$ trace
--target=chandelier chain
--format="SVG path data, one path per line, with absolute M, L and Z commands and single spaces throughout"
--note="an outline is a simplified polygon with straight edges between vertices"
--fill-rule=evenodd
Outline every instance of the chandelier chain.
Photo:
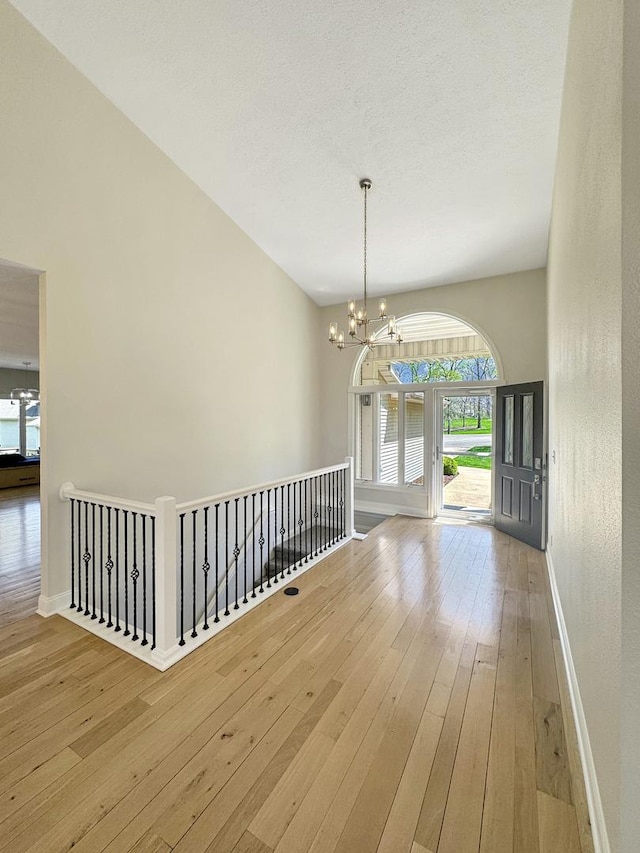
M 363 267 L 364 304 L 365 317 L 367 316 L 366 311 L 367 313 L 367 209 L 368 189 L 368 185 L 365 183 L 363 187 L 364 193 L 364 228 Z

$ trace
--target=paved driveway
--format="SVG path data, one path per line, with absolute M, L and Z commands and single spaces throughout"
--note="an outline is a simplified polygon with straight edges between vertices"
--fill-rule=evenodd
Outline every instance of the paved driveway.
M 443 435 L 443 451 L 445 455 L 455 455 L 459 453 L 463 453 L 475 446 L 492 446 L 492 434 L 470 435 L 462 435 Z

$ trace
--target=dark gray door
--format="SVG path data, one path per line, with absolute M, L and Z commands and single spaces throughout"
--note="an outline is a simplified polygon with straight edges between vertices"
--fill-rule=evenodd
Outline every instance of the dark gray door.
M 544 461 L 543 456 L 543 382 L 498 387 L 496 399 L 495 492 L 494 500 L 495 526 L 506 533 L 537 548 L 542 550 Z

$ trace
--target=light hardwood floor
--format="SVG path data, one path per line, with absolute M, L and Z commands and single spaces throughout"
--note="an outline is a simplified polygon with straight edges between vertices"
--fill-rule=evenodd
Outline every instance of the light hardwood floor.
M 110 851 L 209 853 L 322 853 L 592 853 L 584 791 L 561 663 L 558 637 L 541 554 L 485 526 L 434 522 L 396 517 L 375 528 L 364 542 L 352 542 L 299 579 L 299 597 L 275 596 L 163 675 L 57 616 L 47 620 L 24 612 L 33 584 L 27 559 L 24 597 L 9 555 L 30 519 L 28 498 L 23 511 L 0 520 L 2 619 L 0 631 L 0 849 L 10 851 Z

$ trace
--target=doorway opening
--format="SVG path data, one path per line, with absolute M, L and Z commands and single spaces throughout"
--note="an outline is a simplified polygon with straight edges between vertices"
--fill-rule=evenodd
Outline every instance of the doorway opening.
M 438 437 L 437 454 L 442 460 L 442 471 L 438 492 L 438 515 L 462 513 L 478 520 L 489 520 L 492 516 L 493 470 L 494 399 L 492 393 L 478 394 L 468 390 L 466 394 L 443 392 L 439 394 L 438 417 Z
M 448 315 L 421 313 L 396 320 L 404 339 L 400 345 L 381 343 L 363 349 L 355 363 L 352 378 L 349 415 L 351 449 L 356 469 L 356 509 L 367 512 L 400 513 L 434 518 L 440 514 L 456 514 L 485 521 L 492 517 L 493 395 L 502 375 L 502 368 L 495 350 L 481 333 L 465 321 Z M 450 450 L 451 462 L 444 460 Z M 445 464 L 455 471 L 444 471 Z
M 0 597 L 4 604 L 0 611 L 0 625 L 7 624 L 36 611 L 40 589 L 41 543 L 40 468 L 41 435 L 40 424 L 40 293 L 42 285 L 40 271 L 0 259 L 0 313 L 3 330 L 0 346 L 0 539 L 3 543 L 0 555 Z

